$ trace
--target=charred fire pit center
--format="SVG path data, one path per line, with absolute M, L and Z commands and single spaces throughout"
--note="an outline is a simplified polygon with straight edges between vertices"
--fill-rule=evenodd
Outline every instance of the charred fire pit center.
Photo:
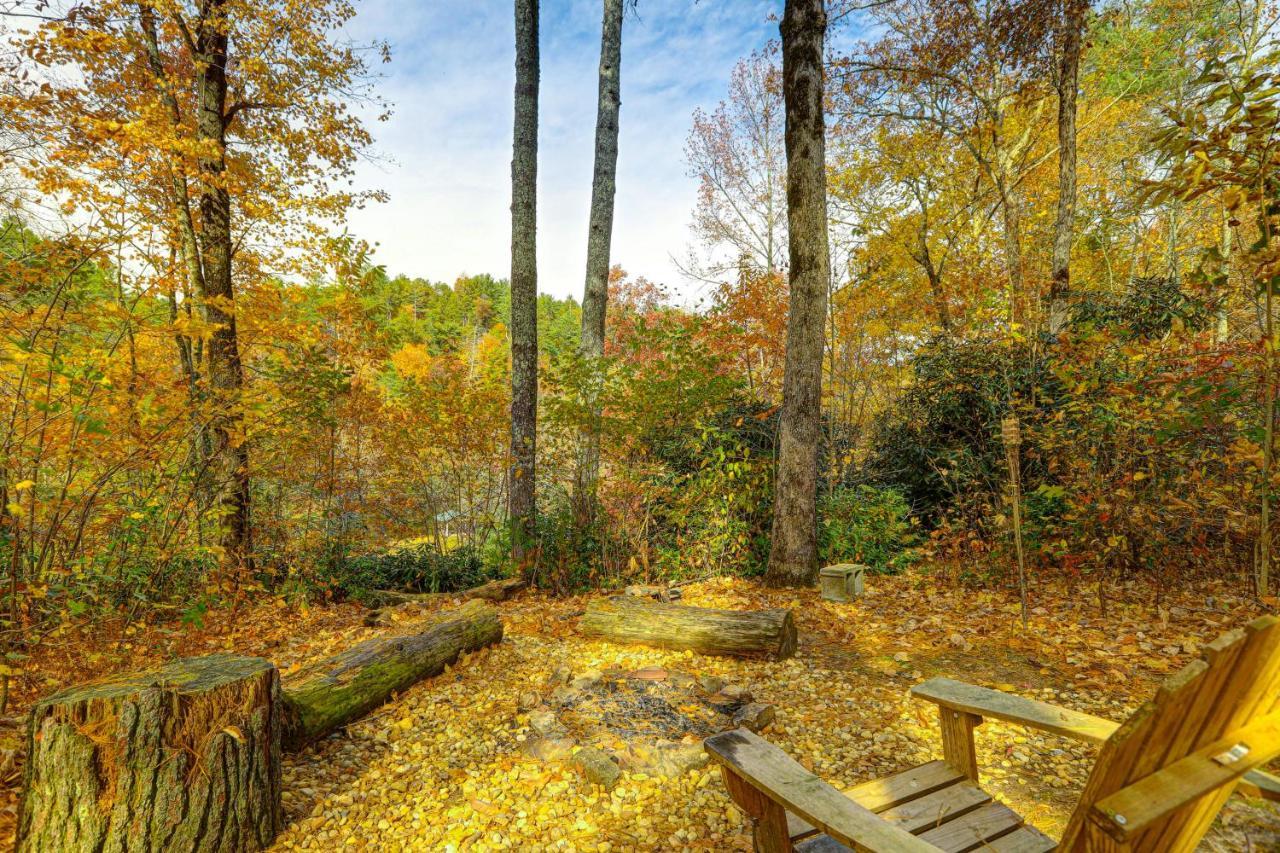
M 573 672 L 563 666 L 551 674 L 542 693 L 532 691 L 520 697 L 519 713 L 527 716 L 529 732 L 523 736 L 526 754 L 543 761 L 568 761 L 588 779 L 611 789 L 623 770 L 668 776 L 679 775 L 708 762 L 701 741 L 711 735 L 743 726 L 757 732 L 767 727 L 774 717 L 773 705 L 753 701 L 752 691 L 741 685 L 727 683 L 722 678 L 651 667 L 628 671 L 617 668 Z

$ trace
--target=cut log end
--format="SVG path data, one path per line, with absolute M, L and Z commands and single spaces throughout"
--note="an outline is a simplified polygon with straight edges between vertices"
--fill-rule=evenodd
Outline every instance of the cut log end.
M 279 676 L 273 664 L 260 658 L 218 655 L 174 661 L 160 669 L 123 675 L 58 693 L 35 705 L 28 726 L 28 756 L 16 843 L 18 851 L 128 849 L 239 851 L 264 849 L 280 828 L 280 720 L 275 710 L 280 700 Z
M 797 647 L 797 632 L 790 610 L 740 611 L 683 606 L 654 601 L 650 599 L 624 595 L 590 602 L 579 626 L 584 635 L 621 643 L 634 643 L 672 649 L 689 650 L 704 654 L 785 659 L 794 655 Z

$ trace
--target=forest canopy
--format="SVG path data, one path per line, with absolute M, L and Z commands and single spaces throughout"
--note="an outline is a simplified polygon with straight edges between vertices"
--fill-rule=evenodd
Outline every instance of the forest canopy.
M 339 0 L 254 4 L 223 2 L 51 6 L 8 32 L 3 55 L 4 165 L 0 311 L 0 486 L 7 636 L 95 614 L 200 614 L 261 589 L 305 601 L 348 597 L 376 587 L 454 589 L 508 572 L 512 291 L 505 276 L 473 275 L 442 284 L 383 269 L 371 244 L 343 229 L 345 212 L 386 197 L 350 189 L 353 165 L 377 147 L 367 117 L 385 114 L 372 64 L 391 58 L 386 44 L 354 44 L 341 33 L 357 8 Z M 1210 574 L 1268 593 L 1275 433 L 1272 295 L 1276 120 L 1272 9 L 1267 4 L 1131 0 L 1073 4 L 1012 0 L 966 4 L 906 0 L 832 10 L 826 66 L 829 275 L 821 397 L 818 498 L 821 558 L 1003 585 L 1016 569 L 1005 420 L 1019 423 L 1019 529 L 1030 574 L 1097 588 L 1142 577 L 1158 586 Z M 743 56 L 719 103 L 691 115 L 685 158 L 697 183 L 685 269 L 712 297 L 694 309 L 667 287 L 612 267 L 602 352 L 584 357 L 579 301 L 538 296 L 538 429 L 535 582 L 561 591 L 764 571 L 768 558 L 786 351 L 789 270 L 782 68 L 776 46 Z M 584 435 L 599 453 L 598 512 L 578 502 Z M 1067 91 L 1074 109 L 1068 159 L 1062 130 Z

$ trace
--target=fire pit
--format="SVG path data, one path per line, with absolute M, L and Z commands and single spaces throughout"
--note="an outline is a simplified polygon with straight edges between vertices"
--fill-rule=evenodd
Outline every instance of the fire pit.
M 531 732 L 526 744 L 526 753 L 543 761 L 570 761 L 589 779 L 611 788 L 622 769 L 666 776 L 678 775 L 707 763 L 700 743 L 705 737 L 743 725 L 758 732 L 773 720 L 773 706 L 753 701 L 751 691 L 718 678 L 652 667 L 630 671 L 612 669 L 574 673 L 564 667 L 551 674 L 543 693 L 530 693 L 521 698 L 521 710 L 528 712 Z

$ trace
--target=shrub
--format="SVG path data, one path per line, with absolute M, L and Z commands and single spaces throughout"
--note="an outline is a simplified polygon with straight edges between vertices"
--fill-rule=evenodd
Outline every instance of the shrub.
M 874 572 L 895 572 L 904 567 L 911 558 L 911 549 L 919 539 L 910 518 L 910 508 L 902 493 L 895 489 L 861 485 L 855 487 L 838 489 L 823 498 L 820 507 L 821 518 L 820 537 L 821 558 L 827 563 L 850 562 L 865 565 Z
M 498 576 L 496 571 L 486 568 L 475 550 L 465 546 L 443 554 L 429 543 L 415 543 L 340 561 L 333 569 L 331 575 L 334 585 L 347 596 L 356 595 L 362 590 L 385 589 L 412 592 L 451 592 L 479 585 Z

